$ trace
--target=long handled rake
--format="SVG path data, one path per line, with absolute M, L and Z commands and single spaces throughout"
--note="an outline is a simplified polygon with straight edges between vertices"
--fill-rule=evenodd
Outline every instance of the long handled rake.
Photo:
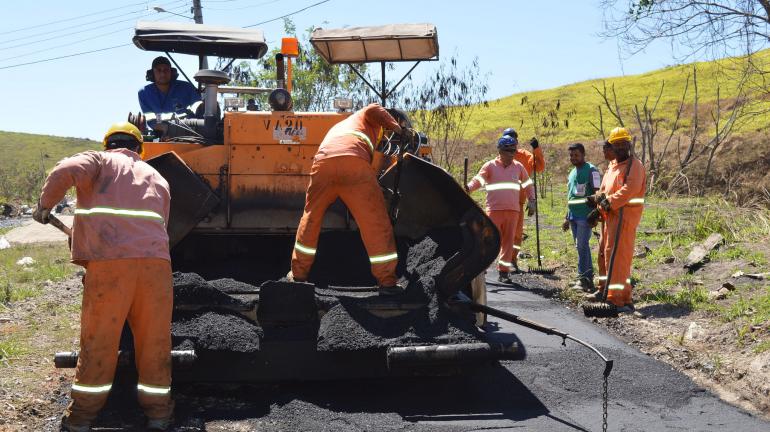
M 550 275 L 555 273 L 555 268 L 543 266 L 542 261 L 541 249 L 539 231 L 540 233 L 539 224 L 539 206 L 536 199 L 535 204 L 535 212 L 536 234 L 536 246 L 538 266 L 528 268 L 528 272 L 538 274 L 546 274 Z M 533 183 L 535 196 L 538 197 L 537 180 L 537 171 L 536 168 L 533 172 Z

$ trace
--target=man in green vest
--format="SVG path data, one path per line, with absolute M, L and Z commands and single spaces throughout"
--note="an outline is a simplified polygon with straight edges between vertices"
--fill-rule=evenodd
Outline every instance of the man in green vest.
M 586 218 L 592 209 L 587 206 L 586 197 L 596 194 L 601 184 L 602 175 L 595 166 L 585 161 L 585 149 L 583 144 L 577 143 L 568 146 L 570 162 L 574 167 L 568 175 L 568 210 L 562 227 L 564 231 L 571 229 L 578 254 L 578 278 L 575 286 L 587 292 L 594 292 L 593 277 L 593 267 L 589 242 L 590 241 L 592 226 Z

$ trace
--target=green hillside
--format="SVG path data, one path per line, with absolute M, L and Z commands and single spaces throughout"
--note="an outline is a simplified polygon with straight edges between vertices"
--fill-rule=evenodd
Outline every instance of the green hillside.
M 0 131 L 0 195 L 0 199 L 19 199 L 27 201 L 33 199 L 39 191 L 43 176 L 43 170 L 48 171 L 61 159 L 81 151 L 100 148 L 101 143 L 85 139 Z
M 717 98 L 717 88 L 720 86 L 721 106 L 727 106 L 736 93 L 740 70 L 746 59 L 731 58 L 714 61 L 674 66 L 638 75 L 605 78 L 577 83 L 546 90 L 520 93 L 490 102 L 489 108 L 475 111 L 466 134 L 469 139 L 478 142 L 486 142 L 506 127 L 518 128 L 525 138 L 534 135 L 549 136 L 551 142 L 598 139 L 599 135 L 589 122 L 599 123 L 598 107 L 603 104 L 602 98 L 592 86 L 602 89 L 604 81 L 610 98 L 611 87 L 614 83 L 622 116 L 626 125 L 637 129 L 632 109 L 636 103 L 641 111 L 646 96 L 650 98 L 651 106 L 660 91 L 661 81 L 665 84 L 659 107 L 654 117 L 662 120 L 661 129 L 668 130 L 674 120 L 676 110 L 681 101 L 688 75 L 692 76 L 693 66 L 697 68 L 699 107 L 702 122 L 710 121 L 709 113 Z M 756 116 L 736 129 L 738 133 L 753 130 L 765 130 L 770 123 L 767 116 Z M 558 100 L 560 107 L 557 113 L 560 126 L 551 130 L 542 128 L 542 118 L 555 107 Z M 680 126 L 689 127 L 694 97 L 694 87 L 691 78 L 685 105 L 689 107 L 680 121 Z M 755 55 L 752 59 L 755 64 L 766 69 L 770 62 L 770 50 L 765 50 Z M 605 133 L 618 124 L 605 107 L 602 107 Z M 770 108 L 770 101 L 756 93 L 753 99 L 754 108 Z M 538 107 L 539 117 L 530 115 L 532 105 Z M 564 126 L 564 119 L 568 119 L 569 127 Z M 522 103 L 524 97 L 528 102 Z M 538 122 L 538 128 L 533 127 Z

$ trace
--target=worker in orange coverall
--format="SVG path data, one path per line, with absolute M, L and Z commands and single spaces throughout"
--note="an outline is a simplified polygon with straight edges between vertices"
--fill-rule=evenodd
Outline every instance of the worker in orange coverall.
M 540 148 L 538 140 L 534 137 L 529 141 L 532 148 L 532 152 L 518 148 L 518 133 L 512 128 L 506 128 L 503 132 L 503 136 L 509 135 L 516 140 L 517 146 L 514 155 L 514 159 L 523 165 L 527 169 L 527 174 L 531 177 L 535 171 L 539 173 L 543 172 L 545 168 L 545 161 L 542 149 Z M 519 219 L 513 245 L 514 252 L 512 261 L 518 269 L 518 255 L 521 250 L 524 226 L 524 212 L 519 212 Z M 526 195 L 522 194 L 520 204 L 524 205 Z M 533 183 L 530 179 L 528 184 L 524 185 L 526 187 Z
M 291 270 L 286 279 L 297 281 L 306 281 L 315 258 L 323 217 L 328 207 L 338 198 L 343 201 L 357 222 L 371 265 L 371 270 L 377 281 L 380 295 L 393 295 L 402 293 L 404 289 L 397 284 L 396 269 L 398 258 L 392 227 L 385 206 L 385 201 L 372 164 L 373 155 L 385 129 L 398 133 L 402 133 L 402 127 L 391 114 L 378 104 L 370 104 L 331 128 L 320 145 L 312 164 L 304 211 L 297 232 L 295 245 L 292 255 Z
M 46 180 L 33 219 L 44 224 L 49 223 L 51 210 L 72 186 L 76 188 L 77 202 L 72 230 L 72 261 L 86 268 L 81 316 L 80 352 L 72 386 L 72 401 L 62 418 L 62 429 L 75 432 L 88 431 L 108 397 L 114 377 L 122 328 L 127 319 L 134 337 L 135 358 L 138 375 L 138 399 L 148 419 L 147 430 L 166 430 L 171 424 L 173 405 L 170 393 L 171 375 L 171 346 L 170 327 L 173 297 L 168 235 L 166 229 L 169 214 L 170 196 L 168 183 L 156 170 L 140 159 L 143 137 L 134 125 L 124 122 L 113 125 L 104 137 L 104 151 L 87 151 L 59 161 Z
M 529 177 L 524 166 L 514 159 L 517 142 L 515 138 L 506 135 L 499 139 L 497 145 L 499 157 L 484 164 L 477 175 L 470 181 L 466 188 L 469 192 L 484 187 L 487 192 L 486 206 L 488 215 L 500 232 L 501 242 L 501 248 L 497 264 L 499 282 L 511 284 L 510 273 L 513 269 L 517 269 L 513 260 L 515 254 L 514 239 L 520 219 L 522 188 L 526 193 L 532 204 L 536 199 L 533 188 L 529 184 Z M 534 213 L 534 204 L 528 208 L 530 215 Z
M 599 290 L 603 290 L 606 282 L 606 258 L 604 252 L 607 238 L 606 229 L 606 224 L 602 218 L 600 211 L 597 209 L 588 215 L 588 222 L 592 227 L 596 227 L 600 221 L 601 222 L 597 261 L 598 271 L 598 282 L 596 285 Z M 602 150 L 604 158 L 608 163 L 608 171 L 614 165 L 616 156 L 613 150 L 613 146 L 608 141 L 604 141 Z
M 608 139 L 616 156 L 615 163 L 611 164 L 604 177 L 598 194 L 588 198 L 589 204 L 594 204 L 599 208 L 605 221 L 606 239 L 604 247 L 604 255 L 608 278 L 606 285 L 608 302 L 615 305 L 619 313 L 633 312 L 631 277 L 631 269 L 636 231 L 642 216 L 646 183 L 646 173 L 641 162 L 631 155 L 632 139 L 626 128 L 619 127 L 612 130 Z M 623 219 L 618 232 L 621 208 L 623 211 Z M 593 298 L 599 299 L 600 291 Z M 615 256 L 613 262 L 613 247 Z

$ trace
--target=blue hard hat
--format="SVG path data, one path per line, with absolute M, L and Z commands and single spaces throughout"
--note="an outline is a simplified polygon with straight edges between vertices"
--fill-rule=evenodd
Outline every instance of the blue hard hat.
M 518 138 L 518 133 L 512 128 L 507 128 L 503 131 L 503 135 L 507 135 L 512 137 L 516 139 Z
M 499 139 L 497 143 L 497 148 L 500 149 L 510 147 L 518 144 L 518 143 L 517 139 L 509 135 L 505 135 Z

